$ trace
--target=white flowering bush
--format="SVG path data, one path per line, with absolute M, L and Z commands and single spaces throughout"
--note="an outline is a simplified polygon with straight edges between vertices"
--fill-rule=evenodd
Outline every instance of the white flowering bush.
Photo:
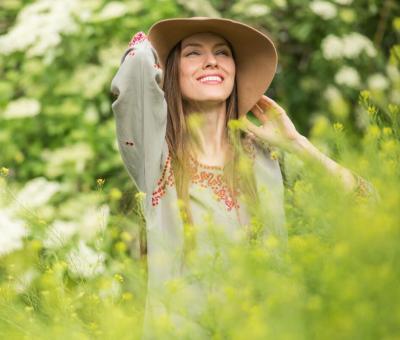
M 199 277 L 211 289 L 198 306 L 194 320 L 207 334 L 202 338 L 253 339 L 398 339 L 399 228 L 400 114 L 400 18 L 396 16 L 397 3 L 393 1 L 313 0 L 308 2 L 280 0 L 197 1 L 190 4 L 180 1 L 26 0 L 0 2 L 0 334 L 3 339 L 36 338 L 97 338 L 140 339 L 147 293 L 146 258 L 139 247 L 143 242 L 143 218 L 140 208 L 144 193 L 137 193 L 122 164 L 115 136 L 115 124 L 111 108 L 110 82 L 119 65 L 121 57 L 134 32 L 147 30 L 153 22 L 161 18 L 205 15 L 201 8 L 208 8 L 224 17 L 242 20 L 270 33 L 278 48 L 279 62 L 277 74 L 267 93 L 285 108 L 299 130 L 323 152 L 371 181 L 380 196 L 378 200 L 343 193 L 333 181 L 318 169 L 288 154 L 281 155 L 285 179 L 285 207 L 289 237 L 288 252 L 282 254 L 280 240 L 271 236 L 263 242 L 243 243 L 233 246 L 219 239 L 222 257 L 195 258 Z M 154 329 L 159 339 L 201 339 L 201 334 L 176 316 L 185 316 L 197 297 L 184 279 L 168 282 L 163 300 L 170 314 L 155 320 Z
M 2 209 L 0 212 L 0 230 L 1 234 L 0 243 L 0 256 L 7 254 L 19 249 L 23 248 L 23 239 L 27 234 L 27 230 L 26 223 L 22 220 L 16 217 L 7 209 Z

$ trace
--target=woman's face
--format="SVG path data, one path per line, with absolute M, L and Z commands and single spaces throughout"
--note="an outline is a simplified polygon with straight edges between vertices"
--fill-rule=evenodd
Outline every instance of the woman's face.
M 214 103 L 219 103 L 226 100 L 233 90 L 235 75 L 235 64 L 232 53 L 225 39 L 213 33 L 196 33 L 182 40 L 181 46 L 179 78 L 179 82 L 183 98 L 187 101 L 191 102 Z M 206 78 L 207 75 L 212 78 Z

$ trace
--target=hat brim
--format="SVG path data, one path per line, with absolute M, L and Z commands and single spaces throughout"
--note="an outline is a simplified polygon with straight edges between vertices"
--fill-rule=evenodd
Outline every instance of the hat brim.
M 161 67 L 165 69 L 166 60 L 172 48 L 181 40 L 193 34 L 203 32 L 212 32 L 220 35 L 231 43 L 236 60 L 236 75 L 238 95 L 238 106 L 239 116 L 245 115 L 256 104 L 259 99 L 268 89 L 274 77 L 276 71 L 278 58 L 277 52 L 273 42 L 268 36 L 248 25 L 229 19 L 201 17 L 195 17 L 191 18 L 178 18 L 161 20 L 152 25 L 148 33 L 148 39 L 155 49 L 157 53 Z

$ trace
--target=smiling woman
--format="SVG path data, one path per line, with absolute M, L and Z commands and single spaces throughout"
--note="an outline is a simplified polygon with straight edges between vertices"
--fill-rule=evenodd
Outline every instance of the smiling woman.
M 173 312 L 165 301 L 167 294 L 167 283 L 177 278 L 191 277 L 195 269 L 191 264 L 194 256 L 215 258 L 219 252 L 213 240 L 217 231 L 230 243 L 256 236 L 249 223 L 255 206 L 246 203 L 263 200 L 263 219 L 266 223 L 257 235 L 264 237 L 273 234 L 285 245 L 287 235 L 284 225 L 283 196 L 283 183 L 278 161 L 271 158 L 267 150 L 252 142 L 248 135 L 238 129 L 228 130 L 229 124 L 248 111 L 269 86 L 276 68 L 276 52 L 271 40 L 263 34 L 246 25 L 226 19 L 193 18 L 189 19 L 178 19 L 177 23 L 188 23 L 189 27 L 177 27 L 174 34 L 155 23 L 148 36 L 141 31 L 133 37 L 122 59 L 120 67 L 112 82 L 111 91 L 119 97 L 111 104 L 115 114 L 119 146 L 124 163 L 139 191 L 145 193 L 144 212 L 146 223 L 148 278 L 148 291 L 145 324 L 145 336 L 151 337 L 151 323 L 167 312 L 177 324 L 193 325 L 197 333 L 206 332 L 183 315 L 193 319 L 204 308 L 206 289 L 200 282 L 193 281 L 186 289 L 195 300 L 187 300 L 187 312 Z M 251 58 L 239 48 L 251 42 L 255 48 Z M 253 171 L 244 171 L 242 159 L 247 161 Z M 211 222 L 215 230 L 208 230 Z
M 184 324 L 207 337 L 206 331 L 174 310 L 174 306 L 166 304 L 168 283 L 182 277 L 193 278 L 199 269 L 192 267 L 194 256 L 204 256 L 209 263 L 226 256 L 216 247 L 214 233 L 218 232 L 228 244 L 249 239 L 267 239 L 271 236 L 279 242 L 277 248 L 285 252 L 287 240 L 283 199 L 283 181 L 278 161 L 264 145 L 268 144 L 297 154 L 302 157 L 318 160 L 327 170 L 343 179 L 344 185 L 351 186 L 354 179 L 351 173 L 321 153 L 299 134 L 284 110 L 273 100 L 264 95 L 274 76 L 277 64 L 277 53 L 271 38 L 251 27 L 230 19 L 196 18 L 163 20 L 151 26 L 148 36 L 141 31 L 135 35 L 123 57 L 118 71 L 112 82 L 111 91 L 119 96 L 111 105 L 115 114 L 119 147 L 126 168 L 139 190 L 144 193 L 144 213 L 146 221 L 148 280 L 148 291 L 145 322 L 145 336 L 151 338 L 151 324 L 165 313 L 171 314 L 176 325 Z M 196 319 L 205 306 L 207 290 L 204 285 L 191 279 L 191 284 L 186 287 L 195 300 L 187 299 L 186 315 Z M 253 125 L 245 116 L 250 109 L 261 122 L 261 126 Z M 262 225 L 253 225 L 253 216 L 257 216 Z

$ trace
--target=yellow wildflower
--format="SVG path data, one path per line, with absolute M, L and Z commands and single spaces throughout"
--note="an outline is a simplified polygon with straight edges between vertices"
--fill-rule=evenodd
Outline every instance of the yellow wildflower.
M 124 282 L 124 277 L 123 279 L 122 275 L 117 273 L 117 274 L 114 275 L 114 279 L 119 282 L 121 283 Z
M 368 127 L 368 135 L 373 138 L 378 138 L 380 136 L 380 132 L 381 132 L 379 127 L 376 125 L 372 125 Z
M 115 245 L 115 249 L 119 252 L 125 252 L 127 250 L 127 246 L 124 242 L 120 241 L 119 243 L 118 241 Z
M 96 181 L 97 185 L 100 186 L 100 187 L 104 185 L 105 181 L 106 180 L 102 178 L 98 178 Z
M 343 131 L 344 128 L 342 123 L 336 122 L 336 124 L 335 122 L 333 126 L 334 130 L 334 131 L 339 132 Z
M 9 169 L 5 167 L 1 167 L 0 170 L 0 175 L 5 177 L 8 176 L 9 172 Z
M 135 198 L 137 202 L 142 202 L 145 198 L 146 194 L 143 192 L 140 191 L 135 194 Z
M 393 130 L 389 127 L 384 127 L 383 129 L 383 133 L 385 136 L 389 136 L 392 135 Z
M 133 238 L 133 236 L 129 233 L 125 231 L 120 234 L 122 235 L 120 235 L 122 240 L 128 242 L 130 242 Z
M 277 160 L 279 158 L 279 154 L 278 151 L 274 150 L 270 152 L 270 158 L 273 160 Z
M 368 90 L 364 90 L 360 92 L 361 99 L 363 99 L 364 101 L 368 101 L 370 98 L 370 92 Z
M 110 192 L 110 196 L 111 200 L 115 200 L 115 201 L 119 200 L 122 196 L 122 192 L 118 189 L 116 188 L 112 188 Z

